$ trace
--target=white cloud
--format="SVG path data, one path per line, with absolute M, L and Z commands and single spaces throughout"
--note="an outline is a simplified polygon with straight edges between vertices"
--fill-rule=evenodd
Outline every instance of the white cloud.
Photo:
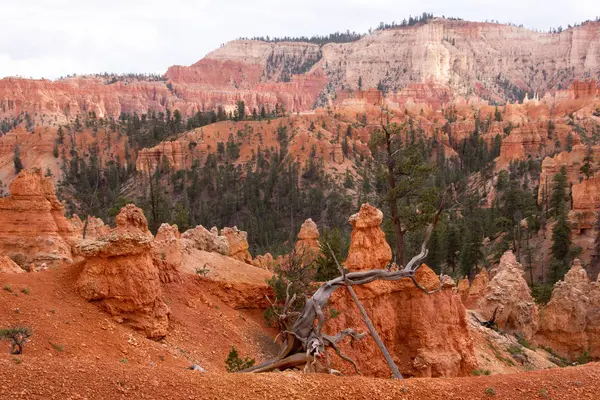
M 403 0 L 254 0 L 198 0 L 105 0 L 100 2 L 87 0 L 0 0 L 0 23 L 3 33 L 0 37 L 0 77 L 10 75 L 54 78 L 73 73 L 112 72 L 145 72 L 162 73 L 172 64 L 192 64 L 223 43 L 241 36 L 287 36 L 323 34 L 346 29 L 363 32 L 383 21 L 400 21 L 410 15 L 417 15 L 425 11 L 438 15 L 455 16 L 469 20 L 511 22 L 542 30 L 555 26 L 572 24 L 600 15 L 600 3 L 596 0 L 550 1 L 536 0 L 492 0 L 430 0 L 418 2 Z

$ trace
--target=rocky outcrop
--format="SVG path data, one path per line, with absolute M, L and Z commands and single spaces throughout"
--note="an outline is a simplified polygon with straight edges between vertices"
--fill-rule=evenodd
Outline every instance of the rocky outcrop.
M 449 377 L 470 375 L 477 366 L 473 345 L 468 329 L 465 309 L 452 283 L 448 282 L 439 293 L 428 295 L 415 287 L 411 280 L 404 279 L 397 282 L 375 282 L 365 285 L 356 286 L 355 290 L 378 332 L 388 348 L 404 376 L 427 377 Z M 363 339 L 350 345 L 343 345 L 343 351 L 356 360 L 363 374 L 389 378 L 389 369 L 372 338 L 368 335 Z M 343 312 L 338 316 L 329 320 L 326 326 L 329 332 L 336 333 L 342 329 L 351 327 L 361 331 L 366 331 L 359 312 L 348 293 L 340 288 L 329 302 L 331 308 Z M 431 290 L 439 285 L 439 278 L 428 266 L 423 266 L 418 270 L 417 277 L 418 281 Z M 343 364 L 339 368 L 347 368 Z
M 183 259 L 183 252 L 185 248 L 185 244 L 181 241 L 181 237 L 177 225 L 170 225 L 163 222 L 159 228 L 152 244 L 152 257 L 154 265 L 158 268 L 161 283 L 182 282 L 181 270 Z
M 481 293 L 481 297 L 477 303 L 477 308 L 486 319 L 490 319 L 496 309 L 496 322 L 500 328 L 508 332 L 519 333 L 530 339 L 537 330 L 539 321 L 538 308 L 531 294 L 530 289 L 524 277 L 523 267 L 517 261 L 513 253 L 509 250 L 502 256 L 496 273 Z
M 383 213 L 376 208 L 367 203 L 361 206 L 359 213 L 353 215 L 348 219 L 353 228 L 351 236 L 351 242 L 347 259 L 346 260 L 346 267 L 352 271 L 367 270 L 375 268 L 383 268 L 390 262 L 392 255 L 391 249 L 385 238 L 385 235 L 380 226 L 383 220 Z
M 522 28 L 494 23 L 467 22 L 437 18 L 426 23 L 375 31 L 353 42 L 320 45 L 303 42 L 268 42 L 257 40 L 234 40 L 219 48 L 191 66 L 171 66 L 161 80 L 126 79 L 107 77 L 76 77 L 54 81 L 7 78 L 0 80 L 0 117 L 15 117 L 26 112 L 37 118 L 48 116 L 64 119 L 94 111 L 100 118 L 117 117 L 122 113 L 137 114 L 178 109 L 185 115 L 222 106 L 226 112 L 233 111 L 238 101 L 244 101 L 249 113 L 264 106 L 270 111 L 279 105 L 292 112 L 311 111 L 316 102 L 326 104 L 329 98 L 349 88 L 357 90 L 359 77 L 364 88 L 376 88 L 380 82 L 392 93 L 392 97 L 400 104 L 429 101 L 436 106 L 448 103 L 448 93 L 461 96 L 472 94 L 498 102 L 515 101 L 514 89 L 545 93 L 585 76 L 598 76 L 600 65 L 598 61 L 599 22 L 591 22 L 553 34 L 536 32 Z M 599 90 L 592 84 L 580 83 L 573 93 L 573 98 L 595 93 Z M 370 103 L 377 101 L 377 96 L 371 93 L 364 95 Z M 519 43 L 520 54 L 515 53 L 515 42 Z
M 472 283 L 470 285 L 467 277 L 459 281 L 458 287 L 458 291 L 465 307 L 469 309 L 477 307 L 477 305 L 483 294 L 489 282 L 489 273 L 484 267 L 475 277 Z
M 318 240 L 320 235 L 316 224 L 311 218 L 305 220 L 301 227 L 297 237 L 297 241 L 295 247 L 296 253 L 312 258 L 316 257 L 320 253 L 319 242 Z
M 81 271 L 76 284 L 78 293 L 87 300 L 97 302 L 104 310 L 118 321 L 144 332 L 148 338 L 159 338 L 166 335 L 169 324 L 169 309 L 163 300 L 159 270 L 153 263 L 151 252 L 153 237 L 148 229 L 147 222 L 142 210 L 130 204 L 123 208 L 116 218 L 117 226 L 106 235 L 94 240 L 83 241 L 77 248 L 78 252 L 83 258 L 81 262 Z
M 542 170 L 540 176 L 540 185 L 538 193 L 538 204 L 542 203 L 544 196 L 544 192 L 547 191 L 549 197 L 552 190 L 554 176 L 559 173 L 562 167 L 566 169 L 567 183 L 567 193 L 571 184 L 578 184 L 583 177 L 580 170 L 588 151 L 587 147 L 583 145 L 575 145 L 571 152 L 564 151 L 553 157 L 546 157 L 542 163 Z M 593 159 L 592 164 L 595 166 L 600 159 L 600 146 L 593 146 L 591 154 Z
M 571 224 L 572 233 L 579 234 L 588 232 L 594 229 L 597 217 L 597 213 L 600 209 L 600 175 L 588 179 L 584 179 L 579 183 L 573 184 L 571 188 L 572 192 L 572 209 L 569 214 L 569 220 Z
M 441 291 L 430 296 L 418 289 L 409 278 L 394 282 L 376 282 L 355 286 L 356 293 L 404 375 L 426 377 L 468 375 L 476 366 L 473 344 L 468 331 L 465 309 L 452 281 L 446 279 Z M 349 218 L 353 228 L 346 267 L 351 271 L 383 267 L 391 261 L 391 251 L 379 226 L 383 216 L 379 210 L 368 204 L 363 204 L 359 213 Z M 329 320 L 327 326 L 331 334 L 345 328 L 364 330 L 364 323 L 348 291 L 341 289 L 334 293 L 329 303 L 331 309 L 342 311 L 340 315 Z M 379 351 L 371 336 L 349 346 L 345 345 L 343 351 L 355 359 L 361 367 L 363 373 L 389 378 L 389 368 L 382 357 L 373 357 Z M 419 283 L 431 290 L 440 286 L 439 277 L 428 267 L 424 265 L 418 271 L 416 277 Z
M 500 154 L 496 164 L 498 168 L 507 168 L 511 161 L 515 161 L 524 160 L 528 157 L 543 157 L 567 146 L 568 136 L 571 135 L 571 145 L 578 145 L 580 141 L 579 135 L 571 129 L 570 125 L 554 122 L 553 132 L 550 133 L 548 127 L 549 123 L 545 116 L 529 115 L 530 107 L 524 105 L 521 109 L 511 108 L 507 109 L 507 113 L 519 111 L 518 120 L 517 124 L 522 124 L 511 130 L 510 134 L 502 139 Z M 550 109 L 548 105 L 543 105 L 544 110 Z M 557 141 L 561 147 L 557 149 L 556 145 Z M 502 137 L 502 132 L 498 132 Z
M 219 236 L 217 228 L 214 228 L 209 231 L 199 224 L 197 227 L 188 230 L 180 236 L 184 239 L 188 239 L 193 247 L 199 250 L 210 252 L 217 252 L 224 255 L 229 255 L 229 242 L 225 236 Z
M 561 355 L 574 359 L 586 353 L 595 358 L 600 357 L 600 281 L 591 282 L 586 272 L 582 267 L 579 260 L 575 260 L 573 265 L 569 272 L 565 275 L 564 280 L 556 283 L 550 301 L 540 312 L 540 328 L 535 337 L 536 342 L 550 348 Z
M 9 258 L 8 256 L 0 255 L 0 273 L 21 273 L 25 272 L 22 268 Z
M 110 231 L 110 227 L 105 225 L 101 219 L 92 216 L 88 216 L 86 222 L 81 220 L 78 215 L 74 215 L 70 220 L 74 231 L 77 237 L 81 239 L 94 239 L 104 235 L 107 235 Z M 83 236 L 85 231 L 85 237 Z
M 240 261 L 250 264 L 252 263 L 252 257 L 249 251 L 249 246 L 247 238 L 247 232 L 241 231 L 236 227 L 231 228 L 227 227 L 221 230 L 221 234 L 227 239 L 228 243 L 228 253 L 229 257 L 233 258 Z
M 44 177 L 40 169 L 24 170 L 13 180 L 9 187 L 11 195 L 0 199 L 0 252 L 8 256 L 23 268 L 27 269 L 34 268 L 44 263 L 49 267 L 58 266 L 72 262 L 71 244 L 74 240 L 74 231 L 72 226 L 64 216 L 64 206 L 56 197 L 55 189 L 52 179 L 48 177 Z
M 253 260 L 251 264 L 255 266 L 263 269 L 272 271 L 274 267 L 274 262 L 275 262 L 274 258 L 271 253 L 267 253 L 263 255 L 257 255 Z

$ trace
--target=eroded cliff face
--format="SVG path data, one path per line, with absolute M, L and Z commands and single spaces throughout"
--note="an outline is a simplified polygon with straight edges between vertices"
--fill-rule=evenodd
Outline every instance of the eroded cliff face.
M 279 139 L 282 129 L 288 139 L 287 148 L 288 152 L 303 165 L 311 158 L 323 159 L 325 168 L 328 172 L 334 169 L 341 170 L 352 167 L 353 163 L 348 157 L 360 154 L 370 154 L 366 144 L 368 140 L 368 131 L 365 127 L 355 129 L 356 135 L 348 139 L 348 156 L 344 156 L 339 132 L 345 132 L 350 124 L 327 115 L 294 115 L 272 121 L 242 121 L 236 122 L 228 121 L 220 122 L 186 132 L 175 140 L 163 142 L 154 147 L 140 150 L 136 162 L 136 169 L 145 173 L 155 170 L 162 162 L 177 170 L 191 168 L 194 161 L 204 164 L 209 154 L 216 154 L 219 144 L 224 145 L 229 142 L 237 144 L 240 150 L 238 159 L 229 159 L 228 155 L 222 156 L 238 165 L 244 165 L 256 159 L 259 153 L 266 157 L 265 152 L 272 148 L 279 150 L 281 143 Z
M 540 328 L 535 337 L 537 342 L 550 348 L 562 355 L 574 359 L 588 352 L 591 357 L 600 357 L 600 283 L 589 279 L 579 260 L 575 260 L 572 267 L 563 280 L 556 283 L 550 301 L 540 312 Z
M 322 105 L 349 88 L 356 91 L 360 77 L 364 88 L 375 88 L 380 83 L 393 91 L 400 91 L 395 100 L 402 104 L 435 87 L 435 95 L 423 95 L 439 106 L 455 96 L 476 96 L 495 101 L 516 100 L 515 92 L 521 90 L 545 93 L 585 76 L 597 76 L 600 71 L 599 22 L 592 22 L 555 34 L 534 32 L 526 29 L 498 24 L 447 20 L 437 18 L 424 24 L 385 30 L 378 30 L 354 42 L 319 45 L 299 42 L 271 42 L 235 40 L 210 53 L 192 66 L 171 66 L 160 81 L 139 80 L 119 81 L 95 77 L 77 77 L 57 81 L 8 78 L 0 80 L 0 117 L 15 117 L 24 111 L 38 119 L 48 115 L 62 121 L 93 111 L 99 117 L 118 117 L 122 112 L 144 114 L 150 110 L 159 111 L 178 109 L 185 115 L 220 106 L 231 112 L 240 100 L 245 102 L 248 112 L 263 107 L 273 111 L 277 104 L 292 112 L 309 111 L 318 103 Z M 584 94 L 597 89 L 582 85 L 576 93 Z
M 84 258 L 81 262 L 81 271 L 76 284 L 78 293 L 87 300 L 97 302 L 104 310 L 118 321 L 143 332 L 148 338 L 160 338 L 166 335 L 169 324 L 169 309 L 163 299 L 159 269 L 153 262 L 151 252 L 153 237 L 148 229 L 147 222 L 142 210 L 132 205 L 126 205 L 116 217 L 117 226 L 107 234 L 96 239 L 83 241 L 77 248 L 78 254 Z
M 59 266 L 72 261 L 71 245 L 73 242 L 75 233 L 71 224 L 64 216 L 64 207 L 56 196 L 55 189 L 52 179 L 44 176 L 40 169 L 23 170 L 9 186 L 10 196 L 0 199 L 0 253 L 7 255 L 24 269 L 32 269 L 45 264 L 49 267 Z
M 378 31 L 356 42 L 344 44 L 331 44 L 323 46 L 323 58 L 320 64 L 326 63 L 333 71 L 326 70 L 329 74 L 342 77 L 342 82 L 356 87 L 360 75 L 364 86 L 375 87 L 380 80 L 394 88 L 405 86 L 410 83 L 431 79 L 449 86 L 458 93 L 466 93 L 471 89 L 491 99 L 506 98 L 512 86 L 539 92 L 544 92 L 575 77 L 583 76 L 588 67 L 597 72 L 600 67 L 597 42 L 600 36 L 598 23 L 592 23 L 557 34 L 538 33 L 521 28 L 491 23 L 476 23 L 436 19 L 431 22 L 410 27 Z M 531 82 L 531 86 L 527 86 L 524 82 Z M 337 67 L 342 59 L 342 67 Z M 576 70 L 569 71 L 574 65 Z

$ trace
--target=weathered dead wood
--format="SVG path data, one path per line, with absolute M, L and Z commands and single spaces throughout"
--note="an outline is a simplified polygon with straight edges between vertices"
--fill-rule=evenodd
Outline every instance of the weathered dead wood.
M 404 267 L 397 270 L 379 269 L 346 273 L 335 259 L 342 275 L 323 283 L 310 298 L 306 299 L 305 305 L 301 313 L 289 311 L 295 300 L 295 296 L 290 297 L 288 288 L 282 314 L 278 314 L 278 322 L 282 344 L 281 349 L 277 357 L 242 371 L 258 373 L 289 368 L 298 368 L 304 365 L 304 372 L 331 372 L 326 347 L 330 347 L 343 359 L 351 363 L 358 372 L 358 368 L 354 360 L 342 353 L 337 346 L 338 342 L 349 336 L 354 340 L 358 340 L 365 336 L 347 328 L 333 337 L 322 333 L 322 329 L 325 323 L 325 318 L 322 311 L 332 294 L 340 287 L 346 287 L 356 303 L 371 334 L 383 353 L 395 377 L 403 379 L 398 369 L 353 290 L 352 286 L 365 284 L 380 280 L 385 281 L 395 281 L 405 278 L 410 278 L 416 287 L 428 294 L 434 293 L 442 289 L 443 275 L 440 275 L 439 287 L 430 291 L 417 281 L 415 275 L 428 253 L 427 246 L 433 230 L 438 220 L 444 205 L 445 193 L 440 207 L 429 225 L 419 254 L 415 255 Z

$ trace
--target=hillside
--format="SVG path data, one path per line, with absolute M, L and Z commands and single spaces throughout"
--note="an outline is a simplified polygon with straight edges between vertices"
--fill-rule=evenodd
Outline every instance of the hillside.
M 173 66 L 166 71 L 162 81 L 142 78 L 120 80 L 98 77 L 74 77 L 56 81 L 7 78 L 0 80 L 0 117 L 11 121 L 22 113 L 28 113 L 33 120 L 52 123 L 92 112 L 101 118 L 117 117 L 122 113 L 142 113 L 178 109 L 188 117 L 200 110 L 215 109 L 219 106 L 232 112 L 239 100 L 245 101 L 248 112 L 264 107 L 272 111 L 278 106 L 292 112 L 307 111 L 344 97 L 347 90 L 357 90 L 359 79 L 363 89 L 380 87 L 392 92 L 400 91 L 412 84 L 428 83 L 440 85 L 450 91 L 451 97 L 461 96 L 478 97 L 499 103 L 521 101 L 526 93 L 543 95 L 554 90 L 567 88 L 575 79 L 600 79 L 600 22 L 591 22 L 557 33 L 541 33 L 517 27 L 492 23 L 479 23 L 435 18 L 424 23 L 375 31 L 355 41 L 344 43 L 265 42 L 257 40 L 235 40 L 212 52 L 191 66 Z

